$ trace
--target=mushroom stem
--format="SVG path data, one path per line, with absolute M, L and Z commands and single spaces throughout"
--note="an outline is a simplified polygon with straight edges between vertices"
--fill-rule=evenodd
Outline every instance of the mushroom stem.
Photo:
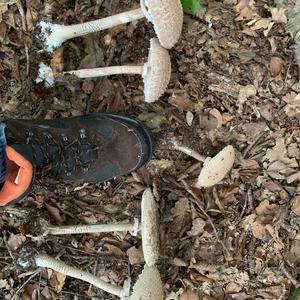
M 143 12 L 141 8 L 140 8 L 125 12 L 119 14 L 96 20 L 79 24 L 71 25 L 66 26 L 57 24 L 52 24 L 44 21 L 40 22 L 41 32 L 42 38 L 46 39 L 47 50 L 50 52 L 56 47 L 60 46 L 66 40 L 81 36 L 113 27 L 118 25 L 127 23 L 145 17 Z
M 116 232 L 125 231 L 129 231 L 132 235 L 136 235 L 139 230 L 139 223 L 138 219 L 134 219 L 133 223 L 108 224 L 91 224 L 81 225 L 59 226 L 48 226 L 45 232 L 49 235 L 61 235 L 74 234 L 93 233 Z
M 123 289 L 119 287 L 106 282 L 102 280 L 98 277 L 87 272 L 74 267 L 68 265 L 63 262 L 44 254 L 39 254 L 34 257 L 35 261 L 37 267 L 48 268 L 55 270 L 55 271 L 66 275 L 71 277 L 85 281 L 111 294 L 121 297 L 123 293 Z
M 175 141 L 174 143 L 173 141 L 174 149 L 175 149 L 180 151 L 192 157 L 201 162 L 204 162 L 206 159 L 207 158 L 201 155 L 197 152 L 185 146 L 181 145 L 180 145 Z
M 79 78 L 87 78 L 105 76 L 121 74 L 140 74 L 142 75 L 144 70 L 144 66 L 135 66 L 126 65 L 122 66 L 115 66 L 99 68 L 87 69 L 83 69 L 71 71 L 60 73 L 57 75 L 65 75 L 70 74 L 75 76 Z

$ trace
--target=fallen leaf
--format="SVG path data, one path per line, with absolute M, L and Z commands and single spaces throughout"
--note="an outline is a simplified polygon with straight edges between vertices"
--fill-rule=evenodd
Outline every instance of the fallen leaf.
M 59 47 L 55 49 L 52 55 L 52 58 L 50 63 L 53 73 L 59 73 L 63 71 L 64 67 L 64 56 L 63 58 L 64 47 Z
M 198 236 L 204 232 L 204 227 L 206 224 L 206 222 L 200 218 L 196 218 L 195 220 L 194 218 L 192 225 L 193 223 L 191 230 L 186 233 L 190 236 Z
M 246 86 L 242 86 L 240 89 L 238 97 L 238 100 L 240 104 L 244 104 L 249 98 L 255 96 L 257 92 L 256 88 L 254 87 L 255 86 L 250 84 Z
M 273 76 L 275 77 L 281 73 L 283 67 L 284 61 L 279 57 L 272 57 L 270 63 L 270 71 L 272 75 Z
M 26 237 L 22 234 L 11 234 L 8 239 L 7 242 L 8 246 L 11 250 L 15 250 L 19 248 L 19 246 L 20 246 L 26 241 Z
M 5 287 L 5 289 L 10 288 L 10 287 L 7 280 L 5 279 L 0 279 L 0 289 L 4 289 Z
M 126 252 L 127 255 L 130 263 L 131 265 L 140 264 L 144 262 L 144 257 L 143 252 L 141 248 L 137 248 L 133 246 L 134 247 L 129 248 Z
M 272 20 L 277 23 L 287 23 L 287 18 L 285 14 L 285 13 L 287 9 L 284 7 L 279 7 L 281 8 L 275 7 L 271 7 L 270 10 L 272 16 Z
M 0 24 L 0 42 L 3 42 L 5 38 L 7 30 L 7 26 L 5 22 L 3 21 L 1 21 Z
M 255 209 L 255 210 L 258 215 L 274 215 L 277 210 L 278 210 L 279 206 L 276 204 L 270 204 L 269 200 L 263 200 Z
M 195 293 L 192 289 L 188 288 L 182 293 L 182 294 L 180 298 L 180 300 L 198 300 L 200 299 L 196 292 Z
M 38 286 L 36 285 L 28 284 L 24 287 L 22 295 L 22 300 L 37 300 L 39 299 L 38 294 Z
M 125 109 L 125 102 L 123 97 L 118 91 L 112 101 L 109 102 L 107 107 L 107 111 L 110 112 L 123 112 Z
M 61 225 L 64 223 L 63 218 L 61 217 L 59 209 L 48 204 L 46 204 L 46 207 L 50 216 L 51 217 L 52 217 L 56 224 Z
M 218 123 L 217 127 L 221 127 L 221 126 L 226 124 L 232 120 L 234 118 L 228 113 L 221 113 L 216 109 L 214 108 L 210 110 L 209 113 L 216 118 Z
M 125 256 L 124 250 L 123 252 L 119 247 L 118 247 L 111 244 L 106 243 L 105 246 L 108 250 L 108 253 L 115 256 Z
M 184 93 L 179 93 L 181 94 L 172 94 L 169 98 L 168 102 L 172 105 L 176 107 L 181 110 L 186 111 L 194 111 L 195 105 L 188 97 L 188 95 Z
M 231 282 L 227 284 L 225 290 L 225 294 L 230 294 L 237 293 L 241 291 L 241 287 L 239 287 L 235 282 Z
M 250 27 L 251 30 L 255 31 L 261 29 L 269 29 L 269 27 L 273 25 L 273 24 L 270 19 L 266 18 L 260 18 L 262 19 L 258 19 L 253 26 Z
M 54 288 L 57 293 L 61 292 L 61 291 L 63 288 L 65 283 L 66 275 L 52 270 L 51 269 L 47 269 L 48 279 L 51 286 L 52 287 Z
M 300 216 L 300 195 L 298 195 L 292 199 L 292 210 L 296 215 Z
M 296 94 L 295 92 L 292 92 L 287 94 L 283 97 L 282 98 L 287 104 L 284 109 L 284 110 L 288 117 L 294 117 L 300 114 L 300 94 Z
M 34 25 L 33 25 L 38 18 L 39 15 L 37 10 L 32 7 L 28 7 L 26 13 L 26 19 L 27 27 L 28 31 L 31 31 L 34 27 Z

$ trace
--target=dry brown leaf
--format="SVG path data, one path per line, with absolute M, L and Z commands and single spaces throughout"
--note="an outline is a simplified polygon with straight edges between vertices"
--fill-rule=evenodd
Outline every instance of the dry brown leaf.
M 185 224 L 186 218 L 187 216 L 190 212 L 190 207 L 189 200 L 186 198 L 180 198 L 176 203 L 174 209 L 173 207 L 172 211 L 174 222 L 174 229 L 175 227 L 177 232 L 181 230 L 183 225 Z
M 52 270 L 51 269 L 47 269 L 48 278 L 50 285 L 54 288 L 57 293 L 61 292 L 61 291 L 63 288 L 65 283 L 66 275 Z
M 172 94 L 169 99 L 168 102 L 172 105 L 176 107 L 181 110 L 186 111 L 194 111 L 195 105 L 189 98 L 187 94 L 183 93 L 179 94 Z
M 279 57 L 272 57 L 270 63 L 270 71 L 272 75 L 273 76 L 275 77 L 281 73 L 284 63 L 283 59 Z
M 26 241 L 26 237 L 22 234 L 11 234 L 8 239 L 7 242 L 8 246 L 11 250 L 15 250 L 19 248 L 19 246 L 20 246 Z
M 110 112 L 123 112 L 125 109 L 125 102 L 123 97 L 118 91 L 112 101 L 109 102 L 107 107 L 107 111 Z
M 56 224 L 61 225 L 64 223 L 63 218 L 61 217 L 59 209 L 48 204 L 46 204 L 46 207 L 50 216 L 54 220 Z
M 295 92 L 292 92 L 287 94 L 283 97 L 282 98 L 287 104 L 284 109 L 284 110 L 288 117 L 294 117 L 300 114 L 300 94 L 296 94 Z
M 292 203 L 292 210 L 296 215 L 300 216 L 300 195 L 297 195 L 297 196 L 293 198 Z
M 62 47 L 58 47 L 53 53 L 52 58 L 50 62 L 51 67 L 54 73 L 59 73 L 63 71 L 64 67 L 64 60 L 63 56 L 64 48 Z
M 141 248 L 137 248 L 133 246 L 134 247 L 129 248 L 126 252 L 127 255 L 130 263 L 131 265 L 140 264 L 144 262 L 144 257 L 143 252 Z
M 244 104 L 249 98 L 255 96 L 257 92 L 256 88 L 254 87 L 255 86 L 250 84 L 246 86 L 242 86 L 240 89 L 238 97 L 238 100 L 240 104 Z
M 214 108 L 210 110 L 209 113 L 216 118 L 218 123 L 217 127 L 221 127 L 221 126 L 226 124 L 232 120 L 234 118 L 228 113 L 221 113 L 216 109 Z
M 237 293 L 241 291 L 241 287 L 240 287 L 234 282 L 229 282 L 226 286 L 225 290 L 225 294 L 230 294 Z
M 8 9 L 8 5 L 12 5 L 17 3 L 18 0 L 1 0 L 0 7 L 0 22 L 2 19 L 2 14 L 4 14 Z
M 23 288 L 22 300 L 37 300 L 39 299 L 38 294 L 38 286 L 36 285 L 28 284 Z
M 183 292 L 183 293 L 180 298 L 180 300 L 198 300 L 200 299 L 196 292 L 195 293 L 192 289 L 188 288 Z
M 106 243 L 105 246 L 108 250 L 108 253 L 115 256 L 124 256 L 126 255 L 123 250 L 122 250 L 118 247 L 111 244 Z
M 266 215 L 275 214 L 279 207 L 277 204 L 270 204 L 269 200 L 263 200 L 256 208 L 255 210 L 258 215 Z
M 0 42 L 4 42 L 3 41 L 5 38 L 7 30 L 7 26 L 5 22 L 3 21 L 1 21 L 0 24 Z
M 28 31 L 31 31 L 34 27 L 34 25 L 33 25 L 38 18 L 38 14 L 39 15 L 37 10 L 32 7 L 28 7 L 26 13 L 26 19 L 27 27 Z
M 206 222 L 200 218 L 197 218 L 193 220 L 193 224 L 191 230 L 186 233 L 190 236 L 197 236 L 201 235 L 204 231 L 204 227 L 206 224 Z

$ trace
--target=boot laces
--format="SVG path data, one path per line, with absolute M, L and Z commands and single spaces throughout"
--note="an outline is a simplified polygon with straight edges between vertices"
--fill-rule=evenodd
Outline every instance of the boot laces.
M 62 133 L 57 141 L 50 133 L 46 132 L 43 133 L 43 140 L 42 144 L 34 135 L 33 132 L 28 131 L 27 136 L 27 144 L 32 145 L 33 158 L 36 163 L 38 160 L 38 154 L 35 146 L 38 145 L 43 157 L 43 162 L 41 166 L 43 170 L 52 172 L 56 174 L 61 174 L 63 173 L 70 177 L 79 167 L 83 172 L 87 172 L 94 160 L 93 157 L 93 151 L 97 150 L 97 147 L 90 142 L 86 133 L 86 129 L 79 129 L 78 137 L 71 141 L 68 136 L 64 133 Z

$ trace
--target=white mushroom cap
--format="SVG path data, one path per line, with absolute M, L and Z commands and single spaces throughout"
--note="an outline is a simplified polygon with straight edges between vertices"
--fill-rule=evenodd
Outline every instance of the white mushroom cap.
M 180 0 L 141 0 L 141 7 L 145 15 L 149 21 L 153 23 L 155 31 L 158 37 L 160 42 L 163 47 L 169 49 L 173 47 L 178 40 L 181 34 L 183 22 L 183 9 Z
M 165 91 L 167 87 L 170 80 L 171 74 L 171 63 L 169 54 L 167 50 L 162 47 L 157 39 L 150 39 L 150 48 L 149 52 L 148 61 L 145 65 L 143 75 L 144 86 L 145 102 L 153 102 L 159 99 L 159 98 Z
M 133 288 L 133 292 L 131 298 L 129 299 L 134 300 L 163 300 L 163 288 L 162 283 L 158 269 L 155 266 L 149 267 L 146 264 L 142 273 L 139 277 L 136 283 Z
M 222 149 L 217 155 L 207 162 L 204 162 L 204 165 L 201 171 L 196 184 L 197 187 L 210 187 L 216 184 L 222 180 L 231 169 L 234 163 L 235 155 L 234 148 L 230 145 Z
M 159 246 L 158 221 L 156 205 L 153 195 L 150 188 L 147 188 L 144 192 L 142 197 L 141 208 L 142 211 L 141 216 L 141 223 L 142 241 L 142 245 L 145 261 L 148 266 L 153 266 L 157 262 L 159 254 Z

